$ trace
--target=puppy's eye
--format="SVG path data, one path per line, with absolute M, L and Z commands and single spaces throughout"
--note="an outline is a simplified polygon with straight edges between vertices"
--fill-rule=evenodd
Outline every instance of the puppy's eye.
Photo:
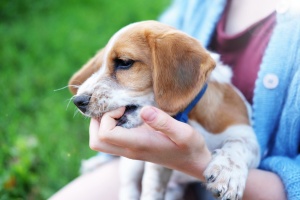
M 128 59 L 129 60 L 115 59 L 115 69 L 118 70 L 120 69 L 123 70 L 129 69 L 134 63 L 134 60 Z

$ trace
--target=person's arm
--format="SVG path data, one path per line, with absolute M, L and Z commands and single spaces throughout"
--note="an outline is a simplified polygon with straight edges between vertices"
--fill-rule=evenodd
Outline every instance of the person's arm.
M 100 123 L 94 119 L 91 120 L 90 129 L 90 147 L 94 150 L 127 157 L 129 158 L 143 160 L 159 164 L 185 173 L 195 177 L 204 182 L 203 172 L 211 159 L 211 155 L 205 144 L 203 137 L 190 126 L 175 120 L 167 114 L 156 108 L 150 107 L 142 108 L 142 117 L 147 125 L 132 129 L 128 129 L 117 127 L 115 119 L 119 118 L 124 113 L 124 108 L 115 110 L 104 115 Z M 278 199 L 282 200 L 286 199 L 284 188 L 280 179 L 276 174 L 271 172 L 254 169 L 249 172 L 244 195 L 244 199 L 266 199 L 274 200 Z
M 287 199 L 281 179 L 274 173 L 268 171 L 264 171 L 259 169 L 250 169 L 244 193 L 243 200 L 251 200 L 255 199 L 268 200 L 283 200 Z

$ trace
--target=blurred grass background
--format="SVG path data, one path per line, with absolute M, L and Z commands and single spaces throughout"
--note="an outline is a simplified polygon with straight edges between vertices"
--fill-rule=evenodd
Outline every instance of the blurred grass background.
M 88 0 L 84 1 L 76 0 L 0 0 L 0 89 L 1 93 L 0 110 L 0 200 L 13 199 L 26 199 L 31 200 L 46 199 L 57 190 L 79 175 L 80 160 L 88 158 L 96 153 L 88 147 L 88 127 L 89 121 L 79 114 L 74 116 L 75 108 L 72 103 L 68 106 L 71 95 L 67 89 L 53 91 L 67 85 L 68 79 L 78 69 L 99 49 L 103 47 L 112 34 L 125 25 L 137 21 L 157 18 L 162 11 L 169 5 L 170 0 L 154 0 L 150 1 L 144 0 Z

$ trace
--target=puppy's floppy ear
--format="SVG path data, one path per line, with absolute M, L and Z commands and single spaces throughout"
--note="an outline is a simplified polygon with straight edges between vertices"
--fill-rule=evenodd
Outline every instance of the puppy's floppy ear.
M 161 109 L 171 114 L 174 114 L 184 109 L 195 97 L 199 92 L 206 81 L 211 71 L 215 66 L 215 62 L 210 56 L 208 52 L 203 48 L 197 40 L 182 32 L 172 29 L 165 32 L 152 37 L 152 41 L 149 41 L 152 50 L 153 68 L 153 85 L 156 102 Z
M 104 49 L 102 49 L 92 58 L 78 71 L 72 76 L 68 83 L 69 89 L 74 96 L 77 93 L 78 87 L 94 73 L 99 70 L 102 64 Z

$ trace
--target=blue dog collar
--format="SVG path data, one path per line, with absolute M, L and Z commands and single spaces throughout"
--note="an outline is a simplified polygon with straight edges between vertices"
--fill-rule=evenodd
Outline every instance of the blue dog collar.
M 207 88 L 208 84 L 206 82 L 205 84 L 202 88 L 201 90 L 191 103 L 186 107 L 186 109 L 181 112 L 180 112 L 176 115 L 174 117 L 176 120 L 186 123 L 188 122 L 188 115 L 190 112 L 202 97 L 204 94 Z

